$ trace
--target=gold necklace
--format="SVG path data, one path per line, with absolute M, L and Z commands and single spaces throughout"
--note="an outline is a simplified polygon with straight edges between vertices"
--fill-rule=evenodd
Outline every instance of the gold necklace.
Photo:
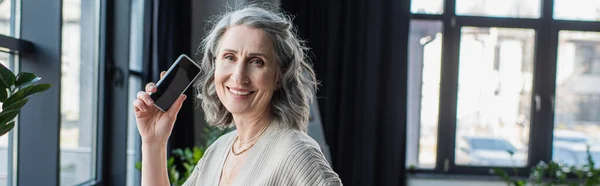
M 239 137 L 239 135 L 237 136 L 236 137 L 234 141 L 232 147 L 231 145 L 231 150 L 234 155 L 237 156 L 245 152 L 251 148 L 256 144 L 256 142 L 252 143 L 249 147 L 243 149 L 239 152 L 235 152 L 235 151 L 234 147 L 236 142 L 239 141 L 238 146 L 238 148 L 241 148 L 242 144 L 243 144 L 254 141 L 256 139 L 262 135 L 266 130 L 269 127 L 267 126 L 262 129 L 262 130 L 259 134 L 249 140 L 245 141 L 247 142 L 242 141 Z
M 231 147 L 231 152 L 236 156 L 237 156 L 245 152 L 254 146 L 257 143 L 252 143 L 250 146 L 244 149 L 239 152 L 235 152 L 234 147 L 234 146 L 233 144 Z M 234 142 L 235 145 L 236 140 L 237 142 L 239 137 L 239 136 L 237 136 Z
M 243 144 L 254 141 L 256 139 L 264 133 L 268 127 L 269 126 L 265 126 L 258 135 L 257 135 L 246 141 L 239 139 L 239 142 Z M 238 136 L 239 138 L 239 135 Z

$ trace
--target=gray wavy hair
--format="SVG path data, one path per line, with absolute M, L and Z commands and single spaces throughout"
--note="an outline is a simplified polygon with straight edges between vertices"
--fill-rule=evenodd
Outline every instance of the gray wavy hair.
M 315 74 L 306 55 L 308 48 L 304 46 L 304 42 L 297 37 L 290 18 L 279 9 L 273 8 L 269 10 L 255 5 L 248 5 L 217 17 L 212 28 L 199 47 L 198 52 L 204 54 L 201 63 L 202 73 L 195 85 L 198 97 L 201 101 L 201 106 L 205 112 L 205 119 L 209 125 L 221 127 L 230 127 L 233 122 L 232 114 L 227 110 L 218 98 L 214 82 L 215 64 L 219 41 L 229 26 L 242 25 L 263 30 L 273 43 L 278 64 L 277 77 L 282 87 L 275 91 L 271 100 L 272 111 L 275 118 L 281 124 L 306 132 L 310 113 L 309 106 L 314 97 L 317 86 Z

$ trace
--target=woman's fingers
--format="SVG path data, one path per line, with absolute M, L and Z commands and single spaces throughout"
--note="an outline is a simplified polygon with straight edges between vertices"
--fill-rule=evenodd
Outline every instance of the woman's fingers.
M 145 88 L 146 93 L 151 94 L 149 93 L 153 93 L 157 91 L 157 87 L 155 83 L 151 82 L 147 84 Z
M 166 71 L 162 71 L 160 74 L 160 78 L 162 79 L 166 73 Z
M 155 83 L 151 82 L 145 85 L 145 92 L 140 90 L 137 94 L 137 100 L 134 101 L 134 107 L 136 112 L 143 111 L 141 112 L 146 112 L 152 109 L 154 102 L 150 96 L 149 94 L 151 94 L 157 91 L 157 87 Z M 166 73 L 166 71 L 162 71 L 160 74 L 161 79 Z
M 138 100 L 144 101 L 143 102 L 147 105 L 151 105 L 149 106 L 153 105 L 153 101 L 151 97 L 148 94 L 148 93 L 141 91 L 140 90 L 137 94 L 137 96 Z
M 151 82 L 147 84 L 146 83 L 145 89 L 146 93 L 150 94 L 155 92 L 157 91 L 157 87 L 155 83 Z M 160 74 L 160 78 L 163 78 L 166 73 L 166 71 L 162 71 Z
M 147 84 L 146 83 L 145 90 L 148 94 L 153 93 L 157 91 L 157 87 L 155 83 L 151 82 Z M 162 71 L 160 74 L 160 78 L 162 79 L 166 73 L 166 71 Z
M 146 104 L 142 101 L 138 99 L 137 99 L 133 101 L 134 111 L 137 113 L 141 111 L 142 112 L 143 112 L 147 111 L 146 106 Z

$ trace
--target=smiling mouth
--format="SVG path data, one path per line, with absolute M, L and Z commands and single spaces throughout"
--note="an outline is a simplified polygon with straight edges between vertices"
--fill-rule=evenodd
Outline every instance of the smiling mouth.
M 255 92 L 255 91 L 238 90 L 231 89 L 231 88 L 226 86 L 226 87 L 228 90 L 230 92 L 235 95 L 240 96 L 247 96 Z

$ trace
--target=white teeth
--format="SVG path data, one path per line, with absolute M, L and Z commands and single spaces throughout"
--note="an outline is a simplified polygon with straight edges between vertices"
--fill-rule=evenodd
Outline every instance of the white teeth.
M 249 92 L 239 91 L 231 89 L 229 89 L 230 92 L 237 95 L 241 96 L 245 96 L 251 93 Z

